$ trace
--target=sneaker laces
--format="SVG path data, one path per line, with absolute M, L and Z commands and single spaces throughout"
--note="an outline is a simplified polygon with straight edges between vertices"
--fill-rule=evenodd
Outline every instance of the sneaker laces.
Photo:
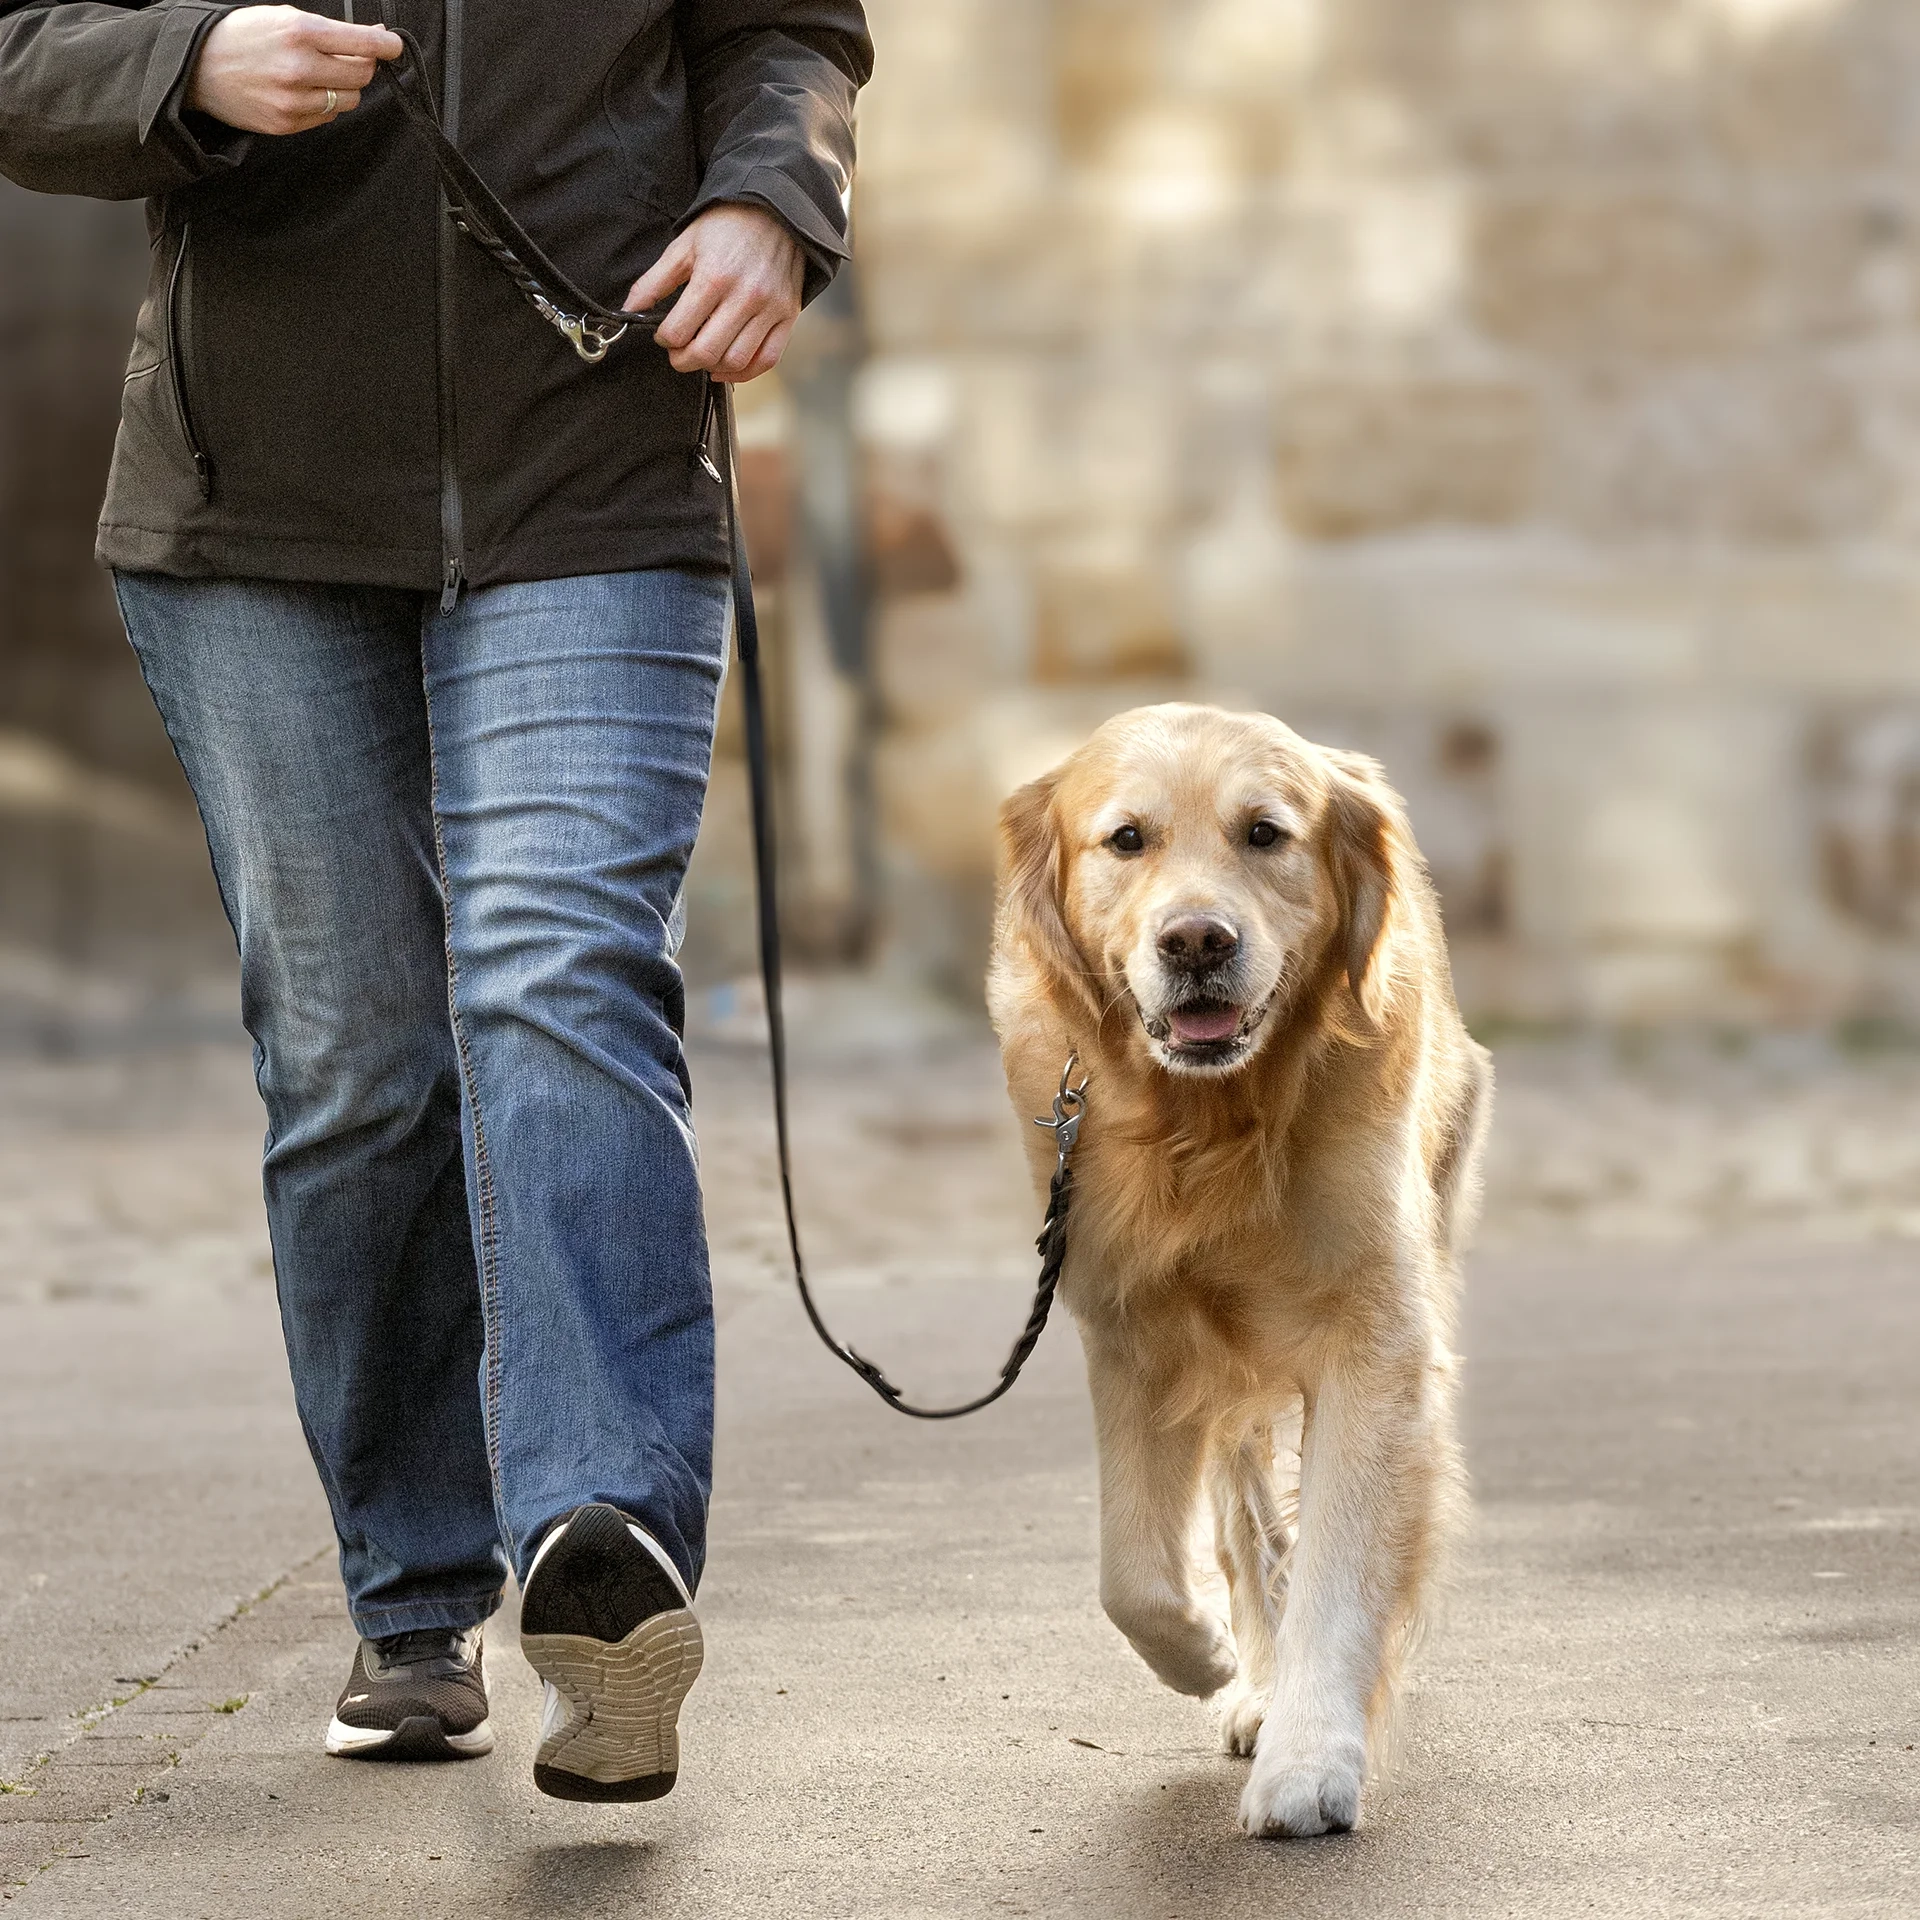
M 438 1658 L 462 1659 L 466 1634 L 462 1630 L 442 1629 L 415 1629 L 377 1638 L 373 1641 L 383 1665 L 391 1666 L 415 1664 Z

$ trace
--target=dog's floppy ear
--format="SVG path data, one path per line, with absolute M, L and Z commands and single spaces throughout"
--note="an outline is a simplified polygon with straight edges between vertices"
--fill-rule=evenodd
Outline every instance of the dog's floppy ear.
M 1404 889 L 1412 842 L 1400 800 L 1387 783 L 1378 763 L 1361 754 L 1328 753 L 1332 773 L 1328 828 L 1333 879 L 1341 917 L 1335 952 L 1342 964 L 1350 991 L 1369 1025 L 1377 1030 L 1387 1014 L 1392 994 L 1392 941 L 1395 921 L 1404 909 Z
M 1063 859 L 1055 801 L 1060 774 L 1056 771 L 1020 787 L 1002 804 L 999 814 L 999 854 L 998 943 L 1024 945 L 1055 981 L 1081 1001 L 1097 1009 L 1086 975 L 1085 963 L 1067 927 L 1062 910 Z

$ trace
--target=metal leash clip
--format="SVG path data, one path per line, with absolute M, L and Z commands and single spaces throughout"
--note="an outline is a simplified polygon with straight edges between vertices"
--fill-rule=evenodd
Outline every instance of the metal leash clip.
M 536 310 L 570 342 L 579 357 L 590 364 L 597 364 L 628 330 L 628 325 L 610 326 L 587 317 L 570 314 L 559 308 L 543 294 L 530 292 L 529 297 Z
M 1091 1079 L 1090 1072 L 1082 1076 L 1077 1086 L 1072 1082 L 1078 1063 L 1077 1053 L 1070 1053 L 1063 1069 L 1059 1087 L 1053 1102 L 1051 1117 L 1035 1117 L 1034 1125 L 1054 1132 L 1058 1168 L 1064 1170 L 1077 1142 L 1078 1131 L 1086 1108 L 1085 1093 Z

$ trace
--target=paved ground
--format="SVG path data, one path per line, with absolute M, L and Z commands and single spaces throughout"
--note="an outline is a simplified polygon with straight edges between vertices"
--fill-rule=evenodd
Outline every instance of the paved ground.
M 1488 1241 L 1471 1269 L 1466 1410 L 1479 1520 L 1410 1709 L 1402 1756 L 1354 1837 L 1256 1847 L 1231 1830 L 1243 1764 L 1214 1753 L 1207 1710 L 1161 1691 L 1097 1612 L 1090 1440 L 1071 1329 L 1055 1330 L 1013 1400 L 953 1429 L 896 1422 L 810 1344 L 777 1269 L 757 1076 L 742 1058 L 714 1058 L 702 1083 L 723 1331 L 720 1482 L 704 1608 L 711 1655 L 686 1717 L 687 1781 L 656 1808 L 599 1811 L 541 1800 L 528 1779 L 535 1691 L 504 1619 L 492 1636 L 499 1750 L 466 1767 L 386 1769 L 325 1760 L 317 1741 L 350 1651 L 319 1502 L 290 1411 L 253 1195 L 244 1063 L 224 1053 L 0 1071 L 0 1772 L 0 1872 L 22 1915 L 244 1920 L 280 1915 L 1169 1915 L 1912 1914 L 1920 1902 L 1920 1319 L 1900 1162 L 1914 1138 L 1910 1065 L 1719 1067 L 1685 1098 L 1549 1050 L 1502 1062 L 1523 1141 L 1500 1161 Z M 996 1365 L 1023 1308 L 1027 1203 L 988 1055 L 965 1047 L 930 1063 L 810 1072 L 801 1094 L 818 1262 L 850 1331 L 928 1392 L 969 1383 Z M 1811 1188 L 1722 1217 L 1732 1188 L 1799 1126 Z M 1888 1134 L 1850 1201 L 1830 1142 L 1864 1112 Z M 1652 1216 L 1620 1201 L 1629 1161 L 1670 1194 Z M 1690 1186 L 1661 1164 L 1687 1150 L 1722 1169 Z M 1635 1148 L 1635 1101 L 1667 1131 Z

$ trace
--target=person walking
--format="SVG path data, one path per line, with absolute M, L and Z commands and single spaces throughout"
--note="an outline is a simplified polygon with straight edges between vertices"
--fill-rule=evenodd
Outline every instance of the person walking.
M 475 1756 L 492 1748 L 480 1639 L 510 1572 L 522 1585 L 522 1648 L 547 1685 L 534 1779 L 564 1798 L 639 1801 L 674 1785 L 678 1712 L 703 1657 L 695 1612 L 712 1472 L 713 1326 L 677 968 L 684 877 L 704 801 L 727 632 L 725 497 L 703 462 L 710 382 L 750 380 L 777 364 L 798 311 L 845 258 L 854 99 L 873 58 L 860 0 L 600 0 L 531 12 L 515 0 L 332 0 L 333 14 L 217 0 L 0 0 L 0 171 L 35 190 L 147 200 L 152 257 L 97 543 L 143 671 L 196 796 L 241 960 L 242 1006 L 267 1117 L 263 1182 L 295 1402 L 331 1508 L 358 1650 L 326 1737 L 328 1752 L 371 1758 Z M 571 278 L 641 311 L 676 295 L 658 334 L 585 365 L 453 220 L 382 66 L 404 55 L 398 27 L 418 41 L 447 133 Z

